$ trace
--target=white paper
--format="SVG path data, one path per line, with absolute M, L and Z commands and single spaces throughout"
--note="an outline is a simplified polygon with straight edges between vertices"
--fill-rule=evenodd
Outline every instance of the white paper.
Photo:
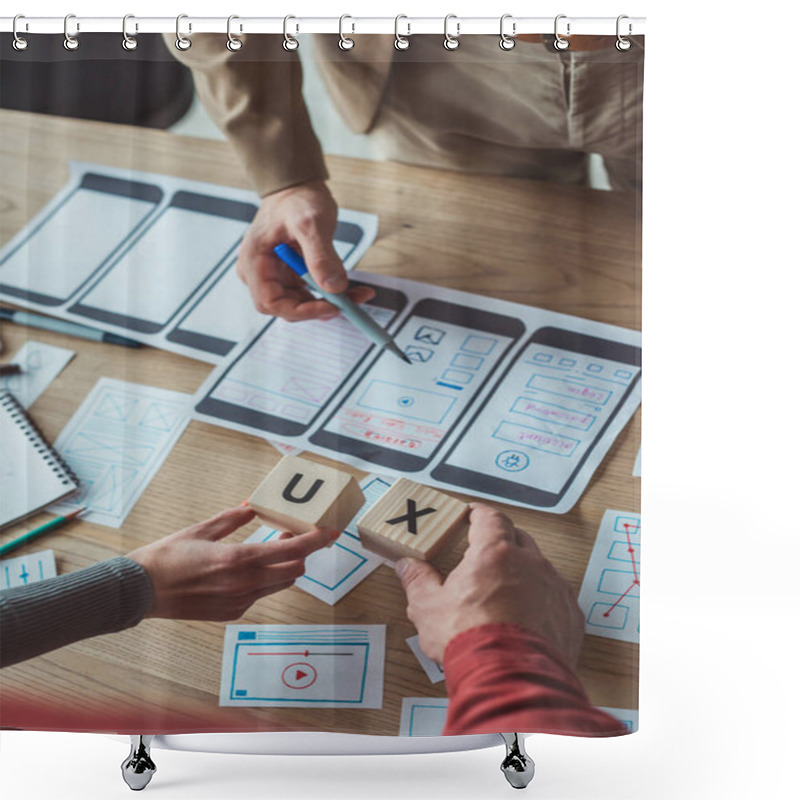
M 0 560 L 0 589 L 8 589 L 39 582 L 57 576 L 54 550 L 47 550 L 18 557 L 12 557 Z
M 89 507 L 81 519 L 111 527 L 120 527 L 186 427 L 190 418 L 192 396 L 168 390 L 101 377 L 57 439 L 55 446 L 80 479 L 80 489 L 76 494 L 52 507 L 53 512 L 66 513 L 84 505 Z
M 385 625 L 332 625 L 228 625 L 225 634 L 220 693 L 220 706 L 245 706 L 323 708 L 382 708 L 385 650 Z
M 625 725 L 629 733 L 633 733 L 637 731 L 639 727 L 639 711 L 634 709 L 630 709 L 607 707 L 598 707 L 600 710 L 604 711 L 617 719 Z
M 402 699 L 401 719 L 399 736 L 439 736 L 443 732 L 446 722 L 448 707 L 448 700 L 444 698 L 407 697 Z
M 443 669 L 439 664 L 428 657 L 422 650 L 419 641 L 419 634 L 405 640 L 407 644 L 414 654 L 431 682 L 436 683 L 441 682 L 445 677 Z
M 8 389 L 23 407 L 29 408 L 74 356 L 74 351 L 31 340 L 22 346 L 14 357 L 12 363 L 20 365 L 23 371 L 21 374 L 7 376 L 0 378 L 0 390 Z
M 235 275 L 236 250 L 261 201 L 255 192 L 157 174 L 71 161 L 69 181 L 47 206 L 0 250 L 0 297 L 16 304 L 215 364 L 255 326 L 270 318 L 256 312 L 247 287 Z M 378 218 L 372 214 L 340 208 L 333 245 L 347 269 L 352 269 L 377 236 Z M 104 191 L 108 184 L 138 187 L 130 190 Z M 187 194 L 199 199 L 186 203 Z
M 578 601 L 586 619 L 586 633 L 618 640 L 639 643 L 640 572 L 641 524 L 639 514 L 630 512 L 607 510 L 602 519 L 584 578 Z
M 391 482 L 377 476 L 371 475 L 361 481 L 360 485 L 365 496 L 365 503 L 347 526 L 333 545 L 315 552 L 305 559 L 305 574 L 295 581 L 296 586 L 332 606 L 360 583 L 384 562 L 381 557 L 362 547 L 355 523 L 390 487 Z M 245 541 L 252 542 L 267 542 L 279 535 L 280 531 L 262 526 Z
M 635 477 L 641 477 L 641 445 L 638 450 L 633 469 L 632 475 Z
M 377 357 L 367 338 L 344 319 L 291 324 L 279 321 L 253 332 L 207 380 L 197 393 L 196 416 L 204 421 L 293 445 L 373 471 L 493 500 L 564 514 L 575 504 L 613 442 L 641 401 L 641 370 L 636 364 L 569 351 L 569 342 L 603 339 L 616 349 L 638 354 L 642 335 L 631 330 L 535 308 L 400 279 L 358 272 L 353 276 L 406 299 L 401 309 L 387 298 L 368 308 L 413 362 L 410 366 L 385 351 Z M 540 343 L 534 336 L 553 329 L 563 332 L 563 347 Z M 418 311 L 457 306 L 467 312 L 443 312 L 436 320 Z M 498 332 L 482 330 L 483 320 L 500 320 Z

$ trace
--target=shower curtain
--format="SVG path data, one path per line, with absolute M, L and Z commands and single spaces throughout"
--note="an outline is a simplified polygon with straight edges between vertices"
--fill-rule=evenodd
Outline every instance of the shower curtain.
M 138 34 L 132 19 L 121 34 L 79 33 L 66 20 L 65 35 L 2 34 L 0 93 L 2 363 L 21 367 L 1 379 L 50 449 L 74 474 L 78 489 L 37 507 L 32 482 L 39 451 L 3 457 L 3 505 L 22 498 L 23 512 L 2 528 L 2 594 L 0 723 L 21 729 L 139 733 L 305 731 L 394 736 L 462 735 L 516 731 L 607 737 L 636 731 L 640 595 L 641 195 L 643 36 L 518 34 L 509 19 L 497 35 L 462 35 L 457 19 L 446 20 L 441 34 L 416 34 L 398 18 L 395 35 L 358 35 L 344 19 L 339 34 L 305 34 L 287 17 L 282 35 L 246 33 L 230 19 L 227 34 L 198 33 Z M 73 519 L 22 543 L 24 534 L 74 511 Z

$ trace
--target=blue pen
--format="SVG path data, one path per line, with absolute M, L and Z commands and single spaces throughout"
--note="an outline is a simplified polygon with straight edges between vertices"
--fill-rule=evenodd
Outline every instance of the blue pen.
M 301 278 L 309 287 L 338 308 L 349 321 L 357 327 L 373 342 L 392 353 L 409 365 L 412 362 L 395 343 L 389 334 L 370 316 L 357 304 L 352 301 L 346 294 L 337 294 L 326 292 L 319 287 L 309 272 L 303 257 L 287 244 L 279 244 L 274 249 L 275 254 Z

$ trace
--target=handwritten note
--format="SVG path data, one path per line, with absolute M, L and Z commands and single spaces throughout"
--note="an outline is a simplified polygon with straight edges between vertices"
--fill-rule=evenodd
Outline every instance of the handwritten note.
M 0 378 L 0 390 L 5 389 L 10 390 L 22 407 L 29 408 L 74 356 L 74 351 L 31 340 L 29 340 L 19 350 L 11 362 L 23 368 L 21 373 Z
M 7 589 L 39 582 L 57 576 L 54 550 L 47 550 L 36 553 L 0 560 L 0 588 Z

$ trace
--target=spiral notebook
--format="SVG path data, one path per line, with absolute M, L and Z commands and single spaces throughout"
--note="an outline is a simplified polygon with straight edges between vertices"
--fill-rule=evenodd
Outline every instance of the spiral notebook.
M 78 481 L 68 466 L 48 442 L 30 417 L 11 392 L 5 391 L 0 394 L 0 528 L 32 514 L 65 497 L 78 488 Z

